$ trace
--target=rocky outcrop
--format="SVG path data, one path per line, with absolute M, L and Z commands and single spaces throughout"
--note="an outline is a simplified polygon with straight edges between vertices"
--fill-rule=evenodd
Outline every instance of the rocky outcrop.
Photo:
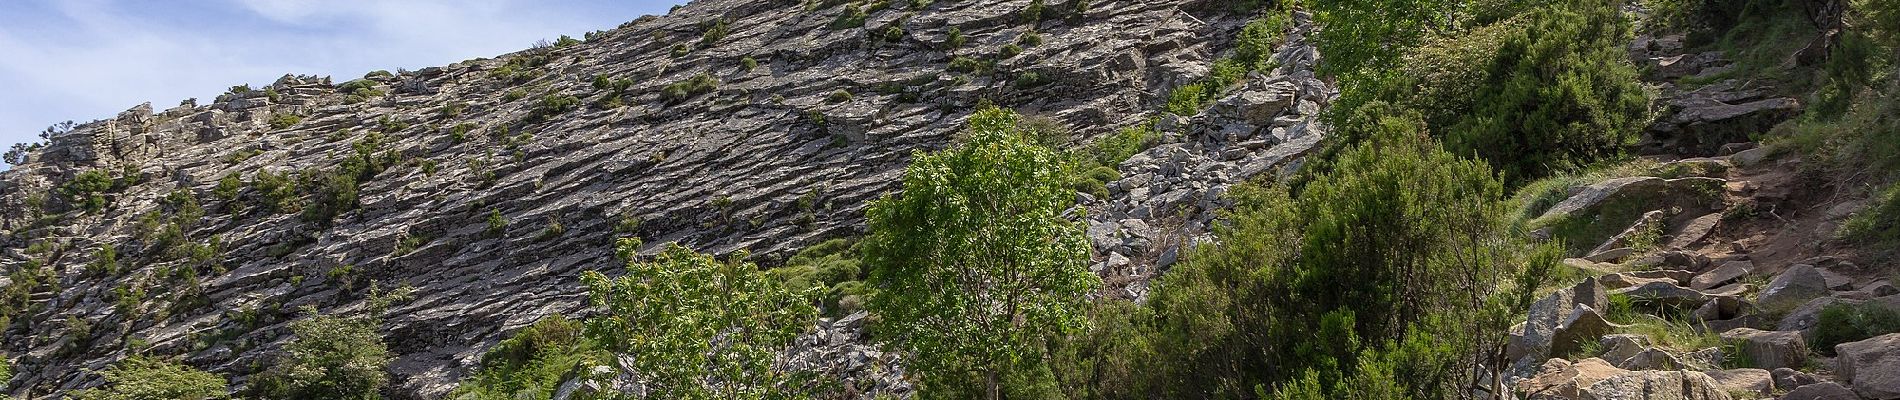
M 128 355 L 133 342 L 243 383 L 288 337 L 287 323 L 306 305 L 327 313 L 362 313 L 369 284 L 414 286 L 418 297 L 389 309 L 384 332 L 392 352 L 396 398 L 439 398 L 471 368 L 488 345 L 547 315 L 584 315 L 581 270 L 617 271 L 611 244 L 619 237 L 640 236 L 653 250 L 667 241 L 722 255 L 746 251 L 765 266 L 819 240 L 858 234 L 866 202 L 891 192 L 912 152 L 946 147 L 977 104 L 994 104 L 1055 122 L 1083 142 L 1154 119 L 1165 92 L 1203 77 L 1222 50 L 1206 37 L 1232 37 L 1251 16 L 1226 13 L 1218 1 L 1096 2 L 1083 13 L 1052 5 L 1039 21 L 1018 17 L 1028 0 L 972 3 L 937 2 L 916 10 L 897 7 L 867 11 L 862 27 L 831 28 L 844 5 L 814 9 L 746 0 L 700 0 L 664 16 L 642 18 L 579 43 L 417 70 L 367 76 L 344 93 L 327 77 L 289 76 L 273 84 L 159 111 L 143 106 L 54 138 L 28 162 L 0 175 L 0 260 L 10 272 L 32 263 L 52 280 L 38 283 L 0 351 L 14 358 L 13 392 L 31 397 L 98 384 L 94 371 Z M 1091 228 L 1111 223 L 1123 231 L 1167 225 L 1177 206 L 1210 208 L 1225 184 L 1294 166 L 1325 132 L 1311 120 L 1334 94 L 1307 71 L 1317 57 L 1297 32 L 1277 57 L 1282 68 L 1259 76 L 1202 115 L 1163 128 L 1164 143 L 1127 164 L 1111 198 L 1088 201 Z M 267 194 L 250 184 L 263 172 L 287 175 L 296 186 L 317 184 L 346 160 L 364 154 L 393 162 L 356 183 L 357 203 L 326 222 L 266 209 Z M 1149 241 L 1125 240 L 1099 248 L 1104 265 L 1123 255 L 1128 265 L 1102 269 L 1110 276 L 1145 275 L 1183 242 L 1131 233 Z M 126 182 L 101 195 L 110 203 L 102 213 L 83 213 L 55 188 L 90 170 L 104 170 Z M 105 277 L 85 272 L 105 245 L 115 247 L 121 269 Z M 725 37 L 699 45 L 706 26 L 720 18 L 733 28 Z M 1203 235 L 1205 213 L 1193 215 L 1172 238 Z M 1033 30 L 1041 43 L 1008 55 L 1002 50 Z M 816 351 L 849 360 L 863 354 L 841 347 Z M 222 197 L 221 178 L 239 178 L 233 198 Z M 202 250 L 197 260 L 169 249 L 182 243 Z M 165 197 L 173 192 L 202 208 L 201 215 Z M 68 317 L 91 322 L 89 332 L 66 327 Z M 960 57 L 982 64 L 973 70 L 949 64 Z M 967 44 L 953 49 L 947 43 L 954 28 Z M 51 249 L 27 255 L 29 245 Z
M 1737 328 L 1721 334 L 1722 340 L 1738 344 L 1739 355 L 1745 358 L 1750 364 L 1760 368 L 1803 367 L 1807 365 L 1808 346 L 1800 333 L 1793 331 L 1765 331 L 1748 328 Z
M 1280 67 L 1270 72 L 1249 74 L 1246 84 L 1194 116 L 1162 115 L 1155 128 L 1162 133 L 1161 144 L 1129 158 L 1118 167 L 1122 177 L 1106 183 L 1108 197 L 1099 199 L 1084 195 L 1084 206 L 1089 209 L 1088 234 L 1098 257 L 1090 268 L 1104 276 L 1118 296 L 1138 299 L 1147 296 L 1146 280 L 1176 262 L 1191 245 L 1211 240 L 1208 227 L 1216 221 L 1218 211 L 1229 205 L 1224 195 L 1230 186 L 1264 175 L 1282 177 L 1300 165 L 1306 154 L 1317 148 L 1327 129 L 1318 122 L 1319 112 L 1337 96 L 1337 91 L 1310 72 L 1319 55 L 1305 37 L 1312 33 L 1309 15 L 1295 12 L 1296 29 L 1288 34 L 1287 43 L 1272 58 Z

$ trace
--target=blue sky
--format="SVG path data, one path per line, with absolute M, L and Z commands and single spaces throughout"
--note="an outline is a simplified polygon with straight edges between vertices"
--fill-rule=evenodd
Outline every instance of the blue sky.
M 436 66 L 524 49 L 537 40 L 610 28 L 647 14 L 664 14 L 681 0 L 8 0 L 0 1 L 0 150 L 17 142 L 34 142 L 42 128 L 67 119 L 82 122 L 109 117 L 148 100 L 160 111 L 188 98 L 200 98 L 202 105 L 233 84 L 264 85 L 287 73 L 329 75 L 345 81 L 373 70 Z

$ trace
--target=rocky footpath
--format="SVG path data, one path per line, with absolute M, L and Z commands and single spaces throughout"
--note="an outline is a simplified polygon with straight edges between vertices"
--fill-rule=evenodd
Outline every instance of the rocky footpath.
M 268 86 L 236 88 L 205 105 L 193 100 L 165 110 L 144 106 L 57 135 L 0 178 L 0 290 L 9 306 L 1 353 L 15 365 L 9 392 L 31 398 L 101 383 L 94 371 L 136 351 L 183 355 L 187 363 L 230 377 L 239 385 L 270 361 L 304 307 L 328 313 L 362 313 L 371 287 L 413 286 L 416 296 L 385 313 L 396 398 L 436 398 L 451 390 L 490 344 L 547 315 L 583 313 L 585 294 L 575 278 L 584 270 L 615 270 L 612 241 L 634 235 L 654 245 L 674 240 L 708 253 L 747 251 L 767 266 L 819 240 L 858 234 L 866 202 L 892 191 L 910 153 L 946 147 L 969 113 L 984 102 L 1051 119 L 1073 130 L 1078 143 L 1151 120 L 1169 89 L 1199 79 L 1249 16 L 1228 14 L 1219 1 L 1034 2 L 1044 8 L 1029 13 L 1031 1 L 875 3 L 703 0 L 611 30 L 499 57 L 349 80 L 289 75 Z M 1112 228 L 1114 240 L 1099 239 L 1104 276 L 1147 275 L 1185 238 L 1200 235 L 1223 185 L 1290 165 L 1324 133 L 1310 120 L 1332 94 L 1306 71 L 1316 55 L 1296 37 L 1274 72 L 1251 77 L 1248 86 L 1201 116 L 1163 120 L 1167 143 L 1127 162 L 1110 199 L 1089 199 L 1091 232 Z M 804 343 L 797 361 L 854 370 L 889 356 L 835 337 Z M 336 194 L 346 187 L 357 198 L 330 218 L 316 195 L 284 203 L 285 193 Z M 866 395 L 906 391 L 882 372 L 861 379 Z M 365 172 L 352 185 L 334 186 L 346 166 Z
M 1527 399 L 1900 399 L 1900 332 L 1828 345 L 1843 327 L 1821 325 L 1823 311 L 1847 305 L 1871 313 L 1900 313 L 1900 294 L 1891 265 L 1856 265 L 1854 249 L 1833 239 L 1846 218 L 1864 206 L 1866 201 L 1816 194 L 1813 183 L 1799 173 L 1803 159 L 1756 146 L 1749 138 L 1799 113 L 1800 102 L 1766 85 L 1725 76 L 1731 65 L 1720 52 L 1681 54 L 1681 36 L 1643 37 L 1632 48 L 1632 58 L 1648 65 L 1649 79 L 1660 81 L 1662 113 L 1641 142 L 1646 160 L 1639 170 L 1573 187 L 1531 223 L 1543 227 L 1534 234 L 1584 242 L 1571 248 L 1582 256 L 1564 262 L 1591 277 L 1540 298 L 1513 332 L 1507 351 L 1515 396 Z M 1708 83 L 1677 85 L 1684 77 Z

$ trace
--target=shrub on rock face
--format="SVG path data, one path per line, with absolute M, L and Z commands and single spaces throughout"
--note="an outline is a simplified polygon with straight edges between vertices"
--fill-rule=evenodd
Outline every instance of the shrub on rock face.
M 66 183 L 63 187 L 71 202 L 78 205 L 89 212 L 100 212 L 108 203 L 104 194 L 114 188 L 114 181 L 105 170 L 96 169 L 79 173 L 71 180 Z
M 229 397 L 224 378 L 180 364 L 139 356 L 134 356 L 118 362 L 100 372 L 107 383 L 102 387 L 72 392 L 71 398 L 77 400 L 136 400 L 159 399 L 221 399 Z M 4 383 L 8 377 L 5 364 L 0 362 L 0 384 Z
M 1813 331 L 1813 339 L 1809 344 L 1815 352 L 1826 355 L 1833 355 L 1838 344 L 1858 341 L 1883 334 L 1900 332 L 1900 312 L 1872 304 L 1856 304 L 1836 303 L 1823 308 L 1817 318 Z
M 661 96 L 662 100 L 670 104 L 681 102 L 692 97 L 712 92 L 716 89 L 720 82 L 709 74 L 701 73 L 685 81 L 671 84 L 663 88 Z
M 368 318 L 348 318 L 329 316 L 316 316 L 290 324 L 294 337 L 285 347 L 286 357 L 276 365 L 261 374 L 250 390 L 265 398 L 295 398 L 363 400 L 380 399 L 380 391 L 388 382 L 386 367 L 391 358 L 378 330 L 379 320 Z

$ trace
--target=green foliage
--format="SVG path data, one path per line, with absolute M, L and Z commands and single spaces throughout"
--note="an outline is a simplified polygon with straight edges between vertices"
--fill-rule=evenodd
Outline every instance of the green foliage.
M 1313 10 L 1316 24 L 1327 27 L 1314 34 L 1317 50 L 1326 56 L 1320 65 L 1318 72 L 1324 75 L 1344 76 L 1363 70 L 1385 70 L 1397 67 L 1403 51 L 1416 46 L 1425 39 L 1457 25 L 1453 19 L 1466 2 L 1462 0 L 1372 0 L 1368 1 L 1320 1 L 1307 4 Z
M 638 239 L 621 239 L 617 253 L 628 261 L 626 275 L 613 279 L 592 270 L 582 274 L 598 316 L 588 319 L 585 337 L 616 353 L 632 355 L 629 367 L 642 373 L 650 396 L 657 398 L 702 399 L 781 399 L 804 398 L 817 388 L 817 377 L 805 372 L 773 368 L 777 351 L 789 345 L 796 336 L 810 329 L 817 310 L 811 304 L 813 291 L 788 288 L 739 256 L 724 262 L 671 243 L 652 261 L 637 261 Z
M 973 73 L 985 71 L 993 68 L 993 63 L 987 62 L 969 57 L 959 56 L 952 59 L 948 64 L 946 68 L 948 71 L 962 73 Z
M 368 79 L 356 79 L 337 86 L 337 92 L 346 95 L 346 103 L 354 104 L 363 102 L 373 98 L 384 96 L 386 92 L 378 88 L 378 83 Z
M 550 94 L 543 97 L 539 103 L 537 103 L 530 118 L 537 120 L 546 120 L 577 108 L 581 103 L 580 99 L 572 95 L 558 95 Z
M 301 206 L 297 193 L 296 185 L 288 174 L 268 171 L 258 171 L 252 178 L 252 190 L 258 194 L 262 205 L 273 212 L 282 213 L 290 213 L 299 210 Z
M 1507 185 L 1514 186 L 1555 173 L 1574 171 L 1590 164 L 1619 157 L 1621 149 L 1635 140 L 1648 118 L 1648 100 L 1625 53 L 1628 31 L 1615 4 L 1597 0 L 1575 0 L 1534 9 L 1502 22 L 1476 27 L 1426 43 L 1403 54 L 1403 66 L 1352 73 L 1341 86 L 1354 88 L 1343 94 L 1329 117 L 1348 143 L 1361 137 L 1372 121 L 1362 118 L 1361 108 L 1397 107 L 1418 112 L 1451 152 L 1481 159 L 1500 169 Z
M 92 169 L 77 174 L 61 187 L 71 202 L 90 212 L 95 213 L 103 210 L 108 204 L 108 200 L 104 194 L 115 189 L 115 183 L 106 170 L 100 169 Z
M 867 294 L 861 281 L 867 277 L 860 260 L 857 242 L 850 239 L 832 239 L 803 249 L 788 259 L 783 266 L 769 270 L 769 274 L 784 282 L 785 286 L 797 290 L 813 290 L 820 294 L 819 303 L 827 315 L 838 316 L 857 311 L 855 307 L 863 303 L 863 296 Z
M 607 354 L 601 351 L 597 345 L 583 336 L 584 324 L 556 315 L 541 320 L 497 344 L 485 353 L 476 372 L 462 383 L 450 397 L 459 400 L 543 400 L 552 398 L 559 385 L 567 379 L 581 374 L 582 369 L 592 365 L 605 365 Z
M 696 96 L 713 92 L 720 83 L 717 79 L 706 73 L 701 73 L 685 81 L 664 86 L 661 96 L 662 100 L 669 104 L 675 104 Z
M 871 271 L 869 309 L 882 317 L 877 327 L 894 346 L 907 350 L 927 392 L 946 397 L 998 397 L 1004 379 L 1030 370 L 1045 353 L 1045 338 L 1086 328 L 1084 295 L 1101 284 L 1085 267 L 1088 249 L 1081 225 L 1062 217 L 1076 197 L 1062 178 L 1063 169 L 1056 153 L 1030 142 L 1020 119 L 1009 111 L 991 108 L 978 111 L 970 119 L 968 140 L 952 150 L 917 155 L 905 172 L 903 193 L 876 200 L 867 213 L 869 233 L 863 244 L 865 264 Z
M 302 121 L 302 116 L 289 113 L 276 113 L 271 116 L 269 120 L 269 125 L 274 129 L 285 129 L 295 125 Z
M 883 41 L 893 43 L 902 41 L 906 34 L 903 28 L 897 24 L 893 24 L 886 27 L 881 37 Z
M 716 45 L 719 41 L 723 39 L 730 33 L 730 29 L 725 19 L 721 18 L 707 25 L 702 35 L 699 46 L 703 48 L 710 48 Z
M 965 43 L 967 39 L 959 28 L 952 26 L 947 33 L 946 44 L 949 49 L 953 50 L 961 47 Z
M 545 51 L 536 50 L 525 52 L 510 58 L 501 66 L 489 72 L 490 78 L 509 83 L 523 83 L 539 77 L 543 74 L 540 68 L 552 61 L 552 57 Z
M 561 48 L 572 46 L 582 43 L 582 41 L 571 37 L 567 35 L 560 35 L 553 44 L 554 47 Z
M 826 27 L 831 30 L 837 30 L 857 28 L 863 27 L 868 16 L 864 9 L 856 4 L 846 5 L 834 20 Z
M 1857 213 L 1842 226 L 1843 235 L 1849 238 L 1873 243 L 1886 244 L 1900 243 L 1900 184 L 1892 184 L 1878 195 L 1867 208 Z
M 386 367 L 391 357 L 378 331 L 379 319 L 364 317 L 349 318 L 324 315 L 318 315 L 291 323 L 294 338 L 284 347 L 285 357 L 260 375 L 249 390 L 264 398 L 380 399 L 379 391 L 389 382 Z
M 228 398 L 225 379 L 213 374 L 176 363 L 140 356 L 133 356 L 115 363 L 101 372 L 106 382 L 104 387 L 75 391 L 70 394 L 73 400 L 145 400 L 168 399 L 221 399 Z M 0 363 L 0 384 L 5 381 L 4 365 Z
M 1822 309 L 1813 328 L 1814 334 L 1808 344 L 1817 353 L 1831 356 L 1835 354 L 1835 346 L 1839 344 L 1853 342 L 1891 333 L 1900 333 L 1900 311 L 1891 310 L 1876 304 L 1858 304 L 1836 303 Z
M 1191 83 L 1177 88 L 1170 93 L 1165 108 L 1169 113 L 1182 116 L 1190 116 L 1199 113 L 1204 98 L 1209 97 L 1207 93 L 1207 85 L 1203 83 Z
M 505 233 L 508 222 L 497 209 L 492 209 L 486 220 L 486 232 L 489 236 L 500 237 Z
M 1272 68 L 1268 64 L 1275 48 L 1283 42 L 1286 31 L 1292 26 L 1287 13 L 1272 13 L 1265 17 L 1251 21 L 1243 28 L 1237 39 L 1233 59 L 1250 69 L 1263 69 Z
M 998 57 L 1001 59 L 1009 59 L 1021 54 L 1023 52 L 1023 48 L 1016 44 L 1006 44 L 999 51 Z
M 853 97 L 851 93 L 843 89 L 839 89 L 827 96 L 826 101 L 830 103 L 842 103 L 850 101 Z
M 759 67 L 759 62 L 754 58 L 750 56 L 746 56 L 741 59 L 741 65 L 744 69 L 744 70 L 749 72 L 754 70 Z
M 120 267 L 118 260 L 118 256 L 115 247 L 110 244 L 103 244 L 95 251 L 93 261 L 87 264 L 86 270 L 89 275 L 96 276 L 109 276 L 117 273 Z

